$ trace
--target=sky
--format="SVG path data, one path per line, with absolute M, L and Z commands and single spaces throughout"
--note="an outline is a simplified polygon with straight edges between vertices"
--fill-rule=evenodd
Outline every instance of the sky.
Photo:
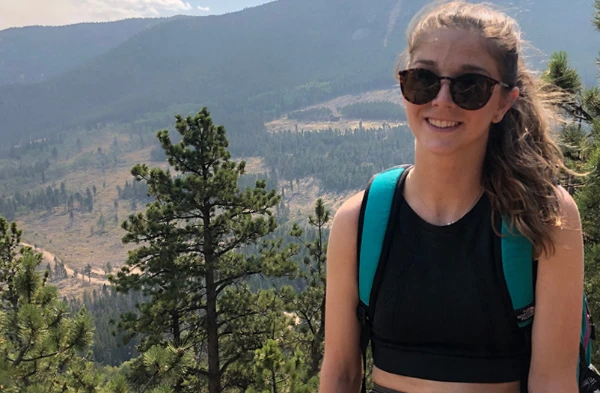
M 270 2 L 272 0 L 0 0 L 0 30 L 12 27 L 17 27 L 33 25 L 49 25 L 53 26 L 87 22 L 111 21 L 136 17 L 148 17 L 169 16 L 181 14 L 186 15 L 210 15 L 227 13 Z

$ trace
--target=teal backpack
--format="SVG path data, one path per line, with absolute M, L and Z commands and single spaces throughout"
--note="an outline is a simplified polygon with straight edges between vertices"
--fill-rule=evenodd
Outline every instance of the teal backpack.
M 370 340 L 370 329 L 373 318 L 373 306 L 377 295 L 378 283 L 382 277 L 384 262 L 390 245 L 392 231 L 389 227 L 395 223 L 388 218 L 394 217 L 397 209 L 395 194 L 404 177 L 408 172 L 409 165 L 402 165 L 383 171 L 372 178 L 366 188 L 359 216 L 358 239 L 357 243 L 359 304 L 357 314 L 361 326 L 360 345 L 364 368 L 362 392 L 366 393 L 366 353 Z M 531 328 L 534 316 L 535 306 L 534 292 L 537 264 L 533 257 L 532 245 L 524 236 L 509 229 L 504 221 L 502 225 L 501 249 L 503 270 L 515 317 L 515 322 L 527 337 L 527 343 L 531 343 Z M 595 330 L 584 293 L 580 343 L 580 353 L 577 370 L 580 393 L 590 393 L 600 390 L 600 377 L 591 364 L 591 340 L 595 340 Z M 521 392 L 527 392 L 527 383 L 521 383 Z

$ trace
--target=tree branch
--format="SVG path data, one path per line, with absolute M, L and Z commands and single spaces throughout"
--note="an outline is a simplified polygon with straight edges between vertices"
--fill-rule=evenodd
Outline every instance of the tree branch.
M 234 356 L 228 359 L 224 362 L 219 371 L 221 375 L 226 371 L 228 367 L 236 361 L 240 359 L 245 351 L 243 352 L 241 352 Z
M 230 277 L 221 280 L 214 284 L 217 286 L 217 294 L 218 294 L 227 287 L 234 281 L 244 277 L 248 277 L 256 274 L 260 274 L 262 272 L 258 271 L 251 271 L 247 272 L 241 273 L 240 274 Z

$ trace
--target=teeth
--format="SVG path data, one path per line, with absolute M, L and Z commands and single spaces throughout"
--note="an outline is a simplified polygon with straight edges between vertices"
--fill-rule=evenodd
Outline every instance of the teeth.
M 458 122 L 445 121 L 433 119 L 428 119 L 428 122 L 436 127 L 441 128 L 447 128 L 456 126 L 460 123 Z

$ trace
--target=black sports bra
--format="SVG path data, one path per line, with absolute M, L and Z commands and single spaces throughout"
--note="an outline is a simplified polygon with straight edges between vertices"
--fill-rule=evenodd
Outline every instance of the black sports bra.
M 514 319 L 502 268 L 499 237 L 494 233 L 491 222 L 491 206 L 487 197 L 483 196 L 463 218 L 451 225 L 445 226 L 431 225 L 420 218 L 405 201 L 402 192 L 397 192 L 400 202 L 393 236 L 379 286 L 374 297 L 374 314 L 371 334 L 374 365 L 381 369 L 395 374 L 430 380 L 455 382 L 496 383 L 518 381 L 526 376 L 531 352 L 524 333 L 518 329 Z

